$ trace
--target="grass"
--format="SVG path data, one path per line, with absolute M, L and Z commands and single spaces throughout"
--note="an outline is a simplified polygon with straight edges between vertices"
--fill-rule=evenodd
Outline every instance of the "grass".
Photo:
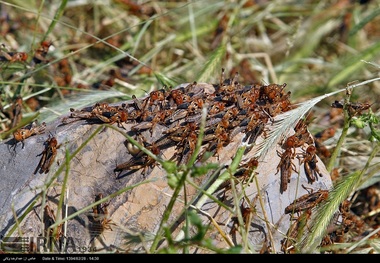
M 260 5 L 251 1 L 133 1 L 64 1 L 0 1 L 1 14 L 0 41 L 5 52 L 27 52 L 28 60 L 21 62 L 0 61 L 0 101 L 3 109 L 0 113 L 0 140 L 6 140 L 14 130 L 36 118 L 41 122 L 49 122 L 73 108 L 80 108 L 102 100 L 116 102 L 131 99 L 132 94 L 140 97 L 153 90 L 195 81 L 199 82 L 218 83 L 221 69 L 225 67 L 227 76 L 232 76 L 238 71 L 240 83 L 286 83 L 294 103 L 309 103 L 308 110 L 293 116 L 296 121 L 310 110 L 313 119 L 309 126 L 310 133 L 315 134 L 330 126 L 337 128 L 337 135 L 324 142 L 333 154 L 324 161 L 329 171 L 339 171 L 339 176 L 334 182 L 335 187 L 327 203 L 318 210 L 319 223 L 314 225 L 312 235 L 299 242 L 299 253 L 315 252 L 325 232 L 326 226 L 341 202 L 350 197 L 364 195 L 371 186 L 379 190 L 378 137 L 379 81 L 375 81 L 379 73 L 380 64 L 379 19 L 380 7 L 376 1 L 361 4 L 357 1 L 305 1 L 301 4 L 297 1 L 262 1 Z M 257 252 L 243 244 L 225 251 L 217 248 L 206 238 L 207 228 L 200 223 L 198 214 L 185 211 L 188 225 L 197 225 L 198 233 L 193 238 L 186 232 L 183 243 L 172 240 L 167 223 L 176 194 L 174 194 L 166 210 L 157 235 L 148 251 L 152 253 L 170 253 L 179 249 L 186 253 L 193 244 L 217 253 L 237 253 L 243 247 L 250 252 Z M 159 160 L 168 174 L 168 184 L 179 193 L 188 177 L 197 176 L 192 164 L 193 160 L 185 167 L 175 168 L 172 163 Z M 349 116 L 348 109 L 344 108 L 343 115 L 335 124 L 332 120 L 331 102 L 345 100 L 346 108 L 349 103 L 366 102 L 373 103 L 370 111 L 354 117 Z M 18 126 L 11 128 L 9 112 L 17 95 L 24 99 L 22 119 Z M 353 198 L 354 211 L 376 229 L 379 223 L 376 219 L 378 208 L 367 211 Z M 44 63 L 33 63 L 40 42 L 46 40 L 52 43 Z M 352 241 L 331 250 L 337 253 L 349 253 L 356 244 Z M 354 88 L 349 97 L 345 97 L 344 92 L 336 92 L 356 83 L 363 83 Z M 158 243 L 164 236 L 170 244 L 162 251 L 158 249 Z M 363 156 L 369 161 L 364 165 L 350 157 L 357 155 Z M 216 184 L 229 179 L 231 172 L 220 177 Z M 199 189 L 207 196 L 211 197 L 212 189 Z M 379 252 L 379 248 L 366 242 L 375 252 Z M 57 221 L 56 225 L 65 222 L 67 218 Z M 243 226 L 242 214 L 237 217 Z M 216 167 L 204 167 L 206 172 Z M 239 162 L 239 149 L 235 161 Z M 66 158 L 68 162 L 76 153 Z M 286 128 L 280 125 L 279 132 Z

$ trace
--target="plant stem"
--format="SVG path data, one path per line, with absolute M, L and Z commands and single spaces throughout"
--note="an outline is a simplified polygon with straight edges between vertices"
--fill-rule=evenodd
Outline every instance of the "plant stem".
M 331 156 L 328 164 L 326 168 L 330 174 L 335 165 L 337 157 L 340 154 L 341 148 L 344 142 L 348 132 L 351 122 L 351 116 L 350 116 L 348 111 L 347 106 L 350 100 L 351 94 L 352 89 L 347 88 L 346 95 L 344 102 L 343 108 L 344 120 L 344 124 L 342 130 L 342 132 L 339 138 L 335 148 Z
M 164 227 L 170 216 L 177 198 L 181 189 L 185 182 L 188 175 L 188 169 L 187 171 L 183 173 L 174 191 L 171 199 L 167 207 L 164 212 L 160 225 L 154 240 L 150 249 L 151 253 L 155 252 L 159 243 L 161 239 L 161 233 L 164 228 Z

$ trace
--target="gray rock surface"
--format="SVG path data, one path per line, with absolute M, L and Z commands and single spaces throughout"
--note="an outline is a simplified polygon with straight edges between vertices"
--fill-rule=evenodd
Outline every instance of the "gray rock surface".
M 151 244 L 151 237 L 155 235 L 173 191 L 168 185 L 166 172 L 159 164 L 145 175 L 139 169 L 135 172 L 125 171 L 118 175 L 114 172 L 115 166 L 132 158 L 126 147 L 126 138 L 122 133 L 128 132 L 133 136 L 131 129 L 132 124 L 123 124 L 124 128 L 119 128 L 120 132 L 106 127 L 94 133 L 102 124 L 89 124 L 83 119 L 62 126 L 62 117 L 48 124 L 45 134 L 32 136 L 26 140 L 23 148 L 20 142 L 15 147 L 12 139 L 0 143 L 0 178 L 1 182 L 0 199 L 0 233 L 2 237 L 13 236 L 21 236 L 33 238 L 35 243 L 38 237 L 44 234 L 43 209 L 47 203 L 55 213 L 62 196 L 64 204 L 61 218 L 70 217 L 64 224 L 64 234 L 69 243 L 69 252 L 97 252 L 116 251 L 130 253 L 146 253 Z M 317 164 L 323 176 L 310 185 L 304 173 L 303 165 L 296 158 L 294 162 L 298 172 L 293 172 L 287 191 L 280 193 L 280 176 L 277 172 L 279 145 L 268 152 L 264 159 L 260 161 L 254 179 L 247 185 L 237 183 L 237 194 L 226 188 L 215 191 L 214 196 L 231 209 L 226 209 L 208 197 L 198 212 L 204 223 L 212 225 L 207 236 L 213 238 L 216 245 L 221 248 L 227 248 L 234 244 L 239 244 L 241 237 L 238 231 L 231 233 L 235 214 L 230 212 L 235 210 L 234 196 L 251 201 L 252 215 L 248 233 L 249 243 L 254 250 L 260 251 L 264 244 L 271 247 L 271 252 L 281 253 L 281 241 L 285 236 L 291 222 L 289 215 L 284 214 L 284 210 L 293 200 L 307 192 L 301 185 L 309 187 L 315 191 L 332 187 L 331 178 L 320 160 Z M 92 205 L 98 192 L 105 197 L 109 196 L 108 214 L 112 222 L 109 228 L 100 233 L 92 229 L 94 225 L 91 220 L 93 215 Z M 34 173 L 46 140 L 51 134 L 57 138 L 60 148 L 48 174 Z M 224 149 L 219 158 L 213 157 L 208 161 L 228 165 L 241 144 L 243 134 L 239 133 Z M 180 218 L 185 198 L 183 190 L 174 207 L 169 223 L 173 223 L 172 234 L 173 238 L 182 238 L 181 227 L 183 223 Z M 186 200 L 191 200 L 197 192 L 197 188 L 186 182 Z M 210 174 L 199 178 L 188 178 L 201 188 L 209 180 Z M 164 150 L 163 158 L 170 158 L 176 150 L 172 147 Z M 71 156 L 92 136 L 86 145 L 67 163 L 65 155 Z M 151 138 L 161 135 L 164 127 L 157 126 Z M 252 150 L 244 156 L 242 162 L 248 161 L 252 156 Z M 193 253 L 211 253 L 207 251 L 194 249 Z M 209 222 L 211 217 L 218 225 L 219 229 Z M 37 247 L 38 251 L 43 251 L 43 247 Z M 150 133 L 146 133 L 146 138 L 150 137 Z

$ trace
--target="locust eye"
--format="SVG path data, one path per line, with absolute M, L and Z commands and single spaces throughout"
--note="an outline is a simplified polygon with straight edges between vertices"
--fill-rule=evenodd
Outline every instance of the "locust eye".
M 132 144 L 133 143 L 128 142 L 127 144 L 127 148 L 130 154 L 135 155 L 137 155 L 140 151 L 140 150 L 137 146 Z

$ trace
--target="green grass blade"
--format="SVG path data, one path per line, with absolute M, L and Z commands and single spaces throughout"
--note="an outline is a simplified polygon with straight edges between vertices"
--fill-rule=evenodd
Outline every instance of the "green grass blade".
M 337 183 L 335 188 L 330 192 L 327 199 L 321 206 L 317 213 L 312 225 L 313 225 L 311 233 L 301 242 L 301 247 L 300 249 L 301 253 L 315 253 L 317 247 L 321 242 L 323 236 L 325 236 L 329 225 L 334 215 L 338 210 L 340 204 L 345 201 L 355 188 L 359 179 L 361 175 L 361 171 L 357 171 L 345 177 L 341 182 Z
M 290 73 L 296 72 L 300 67 L 304 63 L 299 63 L 300 59 L 308 58 L 313 55 L 313 53 L 318 47 L 322 40 L 338 26 L 339 21 L 331 19 L 326 21 L 323 23 L 318 23 L 314 28 L 310 28 L 309 33 L 303 36 L 304 41 L 301 47 L 287 60 L 283 62 L 283 69 L 279 78 L 279 83 L 287 82 L 288 76 L 286 76 Z
M 159 83 L 163 86 L 170 87 L 175 87 L 178 83 L 174 79 L 170 78 L 167 76 L 161 73 L 157 72 L 158 73 L 154 73 L 154 75 Z
M 53 31 L 57 23 L 57 21 L 59 21 L 64 11 L 67 4 L 68 0 L 62 0 L 60 5 L 59 8 L 58 8 L 53 20 L 51 22 L 46 33 L 45 34 L 43 39 L 41 40 L 45 40 L 49 34 Z
M 311 233 L 305 237 L 301 242 L 301 253 L 315 253 L 318 246 L 321 242 L 323 237 L 326 235 L 328 227 L 334 215 L 338 210 L 340 204 L 350 196 L 350 194 L 357 190 L 357 188 L 361 183 L 361 178 L 368 168 L 371 161 L 376 155 L 380 149 L 380 143 L 377 143 L 370 156 L 365 167 L 361 170 L 356 171 L 353 173 L 345 177 L 335 185 L 334 189 L 330 192 L 328 197 L 326 201 L 322 203 L 321 208 L 317 210 L 317 213 L 313 221 Z
M 378 16 L 380 15 L 380 8 L 373 10 L 371 13 L 364 18 L 350 30 L 349 35 L 349 36 L 353 36 L 360 30 L 366 26 L 364 25 L 366 25 L 373 20 Z
M 221 72 L 221 67 L 219 66 L 223 64 L 222 62 L 226 53 L 226 46 L 222 43 L 210 56 L 210 57 L 206 64 L 198 75 L 197 80 L 199 82 L 205 82 L 210 81 L 211 77 L 217 76 L 216 72 Z
M 367 65 L 362 61 L 374 60 L 378 55 L 380 51 L 380 42 L 377 42 L 360 53 L 359 55 L 351 57 L 345 62 L 343 62 L 343 69 L 332 77 L 327 84 L 327 88 L 332 88 L 342 83 L 352 80 L 351 77 L 356 75 L 357 74 L 353 74 Z
M 48 105 L 41 110 L 40 120 L 48 123 L 49 122 L 55 119 L 60 115 L 69 113 L 70 108 L 79 109 L 89 105 L 95 104 L 94 103 L 117 97 L 123 97 L 128 95 L 120 91 L 112 90 L 108 90 L 104 91 L 98 90 L 89 90 L 82 93 L 75 93 L 75 99 L 71 99 L 70 97 L 65 98 L 68 100 L 61 100 L 57 102 L 53 102 Z

